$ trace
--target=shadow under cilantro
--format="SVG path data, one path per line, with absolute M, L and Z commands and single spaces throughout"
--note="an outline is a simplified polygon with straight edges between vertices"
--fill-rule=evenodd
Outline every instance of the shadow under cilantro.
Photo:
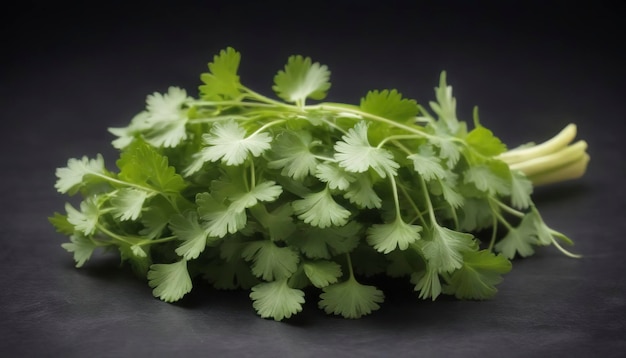
M 572 181 L 549 185 L 535 187 L 532 195 L 534 203 L 539 207 L 549 204 L 556 204 L 561 205 L 579 200 L 585 197 L 589 197 L 592 190 L 592 187 L 580 181 Z

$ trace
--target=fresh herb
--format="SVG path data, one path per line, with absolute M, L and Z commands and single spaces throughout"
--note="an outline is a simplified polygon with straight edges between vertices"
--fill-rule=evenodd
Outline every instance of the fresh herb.
M 113 171 L 106 168 L 103 157 L 72 159 L 56 172 L 56 189 L 61 193 L 83 197 L 79 203 L 65 205 L 66 214 L 56 213 L 49 219 L 59 232 L 70 237 L 62 246 L 74 255 L 77 267 L 83 266 L 97 249 L 113 250 L 153 287 L 153 295 L 169 303 L 182 299 L 202 279 L 219 289 L 248 289 L 256 311 L 261 317 L 283 320 L 301 312 L 306 292 L 319 291 L 319 307 L 328 313 L 355 319 L 378 309 L 385 297 L 382 291 L 370 283 L 373 275 L 408 278 L 420 298 L 434 300 L 442 294 L 479 300 L 491 298 L 515 256 L 531 256 L 537 247 L 553 245 L 568 256 L 577 257 L 560 245 L 573 243 L 567 236 L 547 226 L 531 199 L 533 186 L 575 178 L 583 174 L 589 158 L 584 140 L 572 144 L 577 128 L 571 124 L 551 140 L 510 150 L 473 113 L 473 129 L 456 117 L 456 100 L 443 72 L 429 110 L 395 90 L 369 91 L 357 105 L 311 102 L 324 100 L 330 87 L 328 68 L 302 56 L 292 56 L 274 78 L 273 89 L 280 100 L 267 97 L 245 86 L 239 79 L 240 53 L 229 47 L 216 55 L 201 78 L 198 98 L 190 97 L 184 89 L 174 88 L 147 96 L 146 110 L 135 116 L 127 127 L 110 129 L 120 156 Z M 492 230 L 483 241 L 477 233 Z

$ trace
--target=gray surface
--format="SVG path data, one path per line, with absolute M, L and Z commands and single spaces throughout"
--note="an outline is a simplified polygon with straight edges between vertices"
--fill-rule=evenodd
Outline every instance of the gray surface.
M 13 356 L 53 357 L 190 356 L 359 356 L 477 357 L 482 356 L 619 356 L 626 348 L 624 336 L 626 304 L 624 218 L 624 79 L 623 30 L 617 10 L 594 1 L 594 8 L 539 7 L 520 9 L 486 6 L 402 8 L 401 3 L 386 2 L 390 7 L 352 2 L 332 6 L 321 4 L 299 14 L 298 20 L 284 20 L 296 12 L 280 6 L 271 11 L 262 6 L 198 6 L 200 2 L 180 3 L 173 8 L 153 7 L 149 16 L 136 7 L 80 8 L 41 6 L 35 2 L 14 9 L 2 26 L 9 39 L 0 74 L 1 151 L 3 168 L 1 181 L 0 249 L 0 351 Z M 82 269 L 75 269 L 70 255 L 59 246 L 66 239 L 53 231 L 46 218 L 61 209 L 66 198 L 54 192 L 54 170 L 69 158 L 103 152 L 109 166 L 117 158 L 105 128 L 124 124 L 142 108 L 146 94 L 178 84 L 194 92 L 199 76 L 215 52 L 230 44 L 242 52 L 242 80 L 258 91 L 269 93 L 272 76 L 290 54 L 301 53 L 328 65 L 333 73 L 330 100 L 356 102 L 367 90 L 393 87 L 423 102 L 430 100 L 440 70 L 446 69 L 457 96 L 462 118 L 468 119 L 472 105 L 480 105 L 482 122 L 510 145 L 550 136 L 571 120 L 578 123 L 581 136 L 589 142 L 592 159 L 589 175 L 578 181 L 536 191 L 535 199 L 548 223 L 569 234 L 577 243 L 573 249 L 585 256 L 582 260 L 568 259 L 549 247 L 530 259 L 517 260 L 492 301 L 468 302 L 445 299 L 434 302 L 419 300 L 406 282 L 384 282 L 387 298 L 380 311 L 357 321 L 327 316 L 316 307 L 314 295 L 295 319 L 279 323 L 257 317 L 245 292 L 219 292 L 199 286 L 179 304 L 166 304 L 152 297 L 149 286 L 118 266 L 117 257 L 97 256 Z

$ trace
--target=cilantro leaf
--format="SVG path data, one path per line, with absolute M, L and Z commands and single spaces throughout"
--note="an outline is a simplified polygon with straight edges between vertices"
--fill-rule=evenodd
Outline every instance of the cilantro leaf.
M 268 232 L 271 240 L 276 241 L 284 240 L 296 230 L 296 227 L 293 221 L 292 214 L 293 216 L 293 209 L 290 204 L 285 204 L 268 213 L 266 206 L 260 205 L 256 205 L 250 208 L 251 213 Z
M 238 208 L 231 206 L 227 206 L 222 202 L 217 200 L 214 196 L 206 192 L 196 195 L 196 201 L 197 209 L 201 219 L 207 222 L 205 227 L 209 235 L 221 238 L 227 235 L 228 233 L 232 234 L 240 230 L 246 226 L 247 218 L 245 211 L 237 210 Z
M 187 176 L 200 169 L 201 164 L 208 161 L 214 162 L 222 160 L 226 165 L 239 165 L 243 163 L 249 155 L 257 157 L 270 148 L 270 143 L 272 139 L 268 133 L 262 133 L 254 134 L 246 137 L 246 130 L 233 120 L 228 121 L 216 123 L 211 129 L 210 133 L 203 135 L 203 140 L 208 146 L 203 148 L 197 155 L 196 160 L 192 167 L 185 172 Z
M 187 260 L 184 259 L 177 262 L 169 264 L 152 264 L 147 274 L 149 285 L 153 290 L 153 295 L 166 302 L 172 302 L 180 300 L 183 296 L 191 291 L 192 287 L 192 282 L 187 269 Z
M 432 101 L 429 103 L 433 111 L 437 114 L 439 118 L 446 126 L 450 134 L 454 134 L 459 130 L 460 126 L 456 113 L 456 100 L 452 95 L 452 86 L 447 85 L 446 78 L 446 71 L 441 71 L 439 86 L 435 88 L 436 102 Z
M 430 264 L 427 264 L 426 268 L 417 272 L 412 273 L 410 280 L 414 285 L 414 290 L 420 292 L 418 297 L 421 299 L 425 299 L 430 298 L 434 301 L 442 292 L 442 287 L 439 275 L 439 269 Z
M 324 228 L 314 227 L 307 227 L 306 230 L 300 231 L 298 237 L 290 237 L 288 240 L 289 244 L 300 249 L 308 258 L 315 259 L 329 259 L 336 255 L 347 253 L 356 248 L 359 242 L 362 225 L 354 221 L 352 221 L 340 227 L 333 226 Z
M 509 272 L 512 266 L 510 261 L 502 255 L 496 255 L 488 250 L 482 250 L 480 251 L 469 251 L 464 253 L 463 264 L 461 268 L 453 272 L 449 279 L 445 288 L 445 292 L 453 294 L 460 299 L 466 299 L 483 300 L 493 297 L 497 291 L 495 285 L 499 284 L 502 280 L 502 275 Z
M 508 181 L 493 170 L 493 166 L 486 164 L 482 164 L 473 166 L 466 170 L 463 178 L 464 182 L 473 184 L 478 190 L 494 195 L 499 194 L 506 195 L 510 195 L 510 186 Z
M 283 191 L 282 187 L 273 181 L 265 181 L 255 185 L 255 186 L 248 191 L 238 193 L 228 198 L 232 200 L 230 209 L 237 212 L 242 211 L 255 205 L 259 202 L 271 202 L 277 199 Z
M 248 261 L 252 261 L 252 271 L 254 275 L 267 281 L 276 280 L 290 277 L 297 269 L 300 258 L 296 251 L 288 247 L 279 247 L 271 241 L 267 240 L 262 240 L 249 243 L 242 252 L 242 257 Z
M 322 288 L 323 292 L 320 296 L 319 306 L 328 314 L 342 315 L 345 318 L 354 319 L 367 315 L 380 308 L 379 304 L 384 301 L 384 296 L 383 292 L 373 286 L 362 284 L 352 277 L 343 282 L 330 285 Z
M 365 112 L 390 119 L 395 121 L 402 122 L 414 119 L 418 112 L 417 102 L 413 100 L 402 98 L 402 96 L 397 90 L 393 89 L 392 90 L 372 91 L 368 92 L 366 96 L 360 100 L 360 108 Z
M 346 224 L 351 212 L 346 209 L 337 203 L 333 198 L 327 186 L 322 191 L 307 194 L 303 199 L 296 200 L 292 202 L 294 212 L 299 218 L 308 224 L 322 228 L 333 226 L 341 226 Z
M 445 170 L 441 164 L 441 159 L 436 156 L 432 148 L 428 146 L 421 146 L 419 152 L 409 155 L 407 158 L 413 162 L 414 170 L 420 174 L 424 180 L 443 179 L 446 175 Z
M 74 194 L 79 189 L 86 184 L 86 177 L 91 175 L 98 176 L 106 175 L 106 171 L 104 165 L 104 160 L 102 155 L 98 154 L 95 159 L 90 159 L 86 156 L 84 156 L 80 159 L 69 159 L 67 163 L 67 167 L 56 169 L 56 175 L 58 179 L 55 184 L 57 191 L 61 193 L 65 193 Z
M 321 141 L 314 140 L 309 131 L 284 131 L 278 135 L 272 145 L 272 153 L 276 157 L 272 161 L 268 162 L 268 168 L 277 169 L 282 169 L 281 174 L 291 177 L 296 180 L 302 180 L 308 175 L 314 173 L 318 164 L 318 160 L 311 151 L 311 147 L 321 144 Z
M 61 245 L 65 250 L 73 254 L 74 259 L 76 263 L 75 267 L 82 267 L 87 260 L 89 260 L 97 246 L 92 240 L 83 235 L 79 234 L 74 234 L 70 236 L 70 243 L 65 243 Z
M 450 272 L 461 267 L 463 260 L 463 252 L 472 250 L 475 245 L 472 234 L 456 231 L 435 224 L 430 232 L 430 236 L 425 240 L 420 241 L 424 256 L 432 266 L 440 272 Z
M 403 221 L 399 216 L 392 223 L 376 224 L 367 229 L 367 242 L 371 245 L 378 251 L 386 254 L 398 248 L 401 250 L 405 250 L 414 242 L 420 239 L 421 226 L 409 224 Z
M 304 292 L 298 289 L 291 288 L 287 283 L 287 279 L 282 279 L 270 282 L 261 283 L 253 287 L 249 297 L 253 300 L 253 306 L 257 313 L 263 318 L 272 318 L 277 321 L 289 318 L 302 310 L 302 305 L 305 301 L 304 296 Z
M 130 183 L 136 184 L 148 187 L 163 193 L 178 193 L 186 187 L 186 185 L 182 177 L 176 173 L 176 169 L 168 164 L 168 158 L 160 154 L 147 143 L 140 141 L 136 141 L 124 150 L 116 164 L 120 170 L 118 177 Z
M 511 204 L 515 207 L 519 209 L 527 209 L 532 203 L 531 195 L 533 190 L 533 186 L 531 181 L 521 172 L 517 171 L 511 171 Z
M 226 98 L 237 98 L 240 94 L 240 80 L 237 73 L 241 57 L 240 53 L 231 47 L 228 47 L 215 56 L 212 62 L 208 63 L 209 73 L 203 73 L 200 78 L 204 84 L 198 87 L 202 98 L 210 100 L 221 97 Z
M 344 198 L 348 199 L 352 203 L 362 208 L 370 209 L 381 208 L 382 204 L 382 200 L 374 190 L 372 181 L 368 175 L 359 175 L 354 182 L 351 183 L 344 194 Z
M 199 224 L 197 212 L 189 211 L 184 215 L 180 214 L 172 217 L 170 221 L 169 226 L 175 236 L 184 243 L 175 249 L 175 253 L 187 260 L 191 260 L 197 258 L 205 249 L 208 243 L 215 238 L 209 238 L 208 231 Z
M 322 182 L 327 183 L 329 188 L 332 189 L 344 190 L 348 188 L 352 182 L 356 181 L 356 177 L 350 173 L 347 172 L 340 167 L 335 164 L 329 163 L 321 163 L 317 165 L 315 176 Z
M 303 264 L 304 272 L 308 278 L 315 287 L 322 288 L 337 282 L 338 278 L 342 276 L 341 266 L 333 261 L 319 260 L 314 261 L 307 261 Z
M 507 233 L 495 246 L 495 250 L 503 254 L 507 259 L 513 259 L 518 254 L 522 257 L 530 256 L 534 254 L 534 250 L 533 246 L 537 243 L 537 238 L 532 235 L 534 229 L 532 219 L 527 214 L 522 220 L 518 227 L 509 229 Z
M 71 224 L 67 219 L 67 215 L 56 212 L 52 216 L 48 218 L 49 222 L 53 225 L 57 232 L 65 235 L 70 236 L 75 233 L 75 228 L 73 224 Z
M 368 143 L 367 132 L 368 124 L 364 121 L 360 121 L 342 137 L 342 141 L 338 141 L 334 146 L 335 152 L 335 158 L 343 168 L 350 172 L 361 173 L 366 171 L 370 168 L 374 169 L 380 177 L 385 178 L 388 173 L 394 177 L 399 166 L 393 159 L 393 154 L 385 149 L 373 147 Z
M 327 67 L 316 62 L 315 63 L 308 57 L 297 56 L 290 56 L 284 69 L 278 72 L 274 79 L 274 84 L 273 89 L 279 97 L 289 102 L 293 102 L 302 106 L 307 98 L 318 100 L 325 99 L 327 90 L 331 87 L 329 80 L 330 73 Z
M 116 193 L 111 200 L 111 203 L 114 217 L 122 221 L 129 220 L 136 220 L 141 214 L 145 200 L 147 199 L 148 195 L 146 191 L 133 188 L 123 188 Z
M 506 146 L 494 135 L 492 131 L 480 125 L 479 125 L 468 133 L 465 139 L 470 146 L 479 153 L 485 156 L 496 156 L 506 151 Z
M 70 203 L 66 203 L 65 207 L 67 214 L 67 221 L 74 226 L 75 230 L 89 236 L 95 233 L 100 214 L 99 209 L 98 201 L 97 197 L 90 197 L 80 203 L 80 211 L 76 210 Z

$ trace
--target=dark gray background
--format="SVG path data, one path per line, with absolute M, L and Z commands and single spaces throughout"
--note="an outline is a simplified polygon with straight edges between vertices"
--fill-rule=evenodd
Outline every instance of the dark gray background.
M 572 2 L 470 2 L 411 3 L 394 1 L 292 2 L 137 2 L 82 5 L 26 1 L 3 11 L 0 81 L 0 152 L 2 156 L 0 235 L 0 352 L 33 357 L 207 356 L 364 357 L 395 356 L 445 357 L 620 356 L 625 348 L 625 305 L 624 134 L 624 14 L 616 1 L 596 1 L 574 6 Z M 534 197 L 548 224 L 569 234 L 577 243 L 571 250 L 585 255 L 580 261 L 562 256 L 555 248 L 540 249 L 534 257 L 516 261 L 493 301 L 465 302 L 448 299 L 421 302 L 406 282 L 385 282 L 386 302 L 378 312 L 357 321 L 325 316 L 311 296 L 302 314 L 282 324 L 257 317 L 245 292 L 217 292 L 200 285 L 179 304 L 167 304 L 153 298 L 147 284 L 119 267 L 116 257 L 96 256 L 82 269 L 75 269 L 70 255 L 59 246 L 67 239 L 55 232 L 46 220 L 54 211 L 62 211 L 66 198 L 54 192 L 54 171 L 72 157 L 102 153 L 110 167 L 117 157 L 105 128 L 124 125 L 144 106 L 145 95 L 177 84 L 196 94 L 199 77 L 214 54 L 228 45 L 242 52 L 241 79 L 250 87 L 270 95 L 272 77 L 291 54 L 303 54 L 329 66 L 333 76 L 329 100 L 356 103 L 368 90 L 394 88 L 424 104 L 432 98 L 440 70 L 445 70 L 458 98 L 460 118 L 470 120 L 472 106 L 479 105 L 482 122 L 511 146 L 548 138 L 570 122 L 578 123 L 580 136 L 588 141 L 591 160 L 588 176 L 576 181 L 538 189 Z

